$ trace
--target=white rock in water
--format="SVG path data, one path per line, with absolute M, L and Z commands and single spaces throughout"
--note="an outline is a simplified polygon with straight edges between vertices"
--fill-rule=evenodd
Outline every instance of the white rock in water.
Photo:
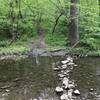
M 68 66 L 73 65 L 75 64 L 73 62 L 69 62 L 67 65 L 70 65 Z
M 62 88 L 58 86 L 58 88 L 57 86 L 55 90 L 58 94 L 59 93 L 63 92 L 63 88 Z
M 36 99 L 32 99 L 33 100 L 38 100 Z M 30 99 L 30 100 L 31 100 L 31 99 Z
M 75 64 L 73 65 L 76 67 L 79 65 Z
M 62 94 L 64 95 L 61 95 L 60 99 L 63 100 L 69 100 L 68 95 L 66 94 Z
M 69 56 L 67 59 L 68 61 L 73 62 L 73 58 Z
M 71 90 L 68 90 L 68 96 L 71 100 L 72 97 L 73 89 L 69 89 Z
M 69 82 L 68 84 L 69 80 L 69 79 L 65 77 L 63 80 L 63 86 L 64 84 L 67 89 Z
M 70 89 L 74 88 L 76 86 L 73 84 L 69 84 L 68 87 Z
M 65 60 L 60 62 L 63 64 L 67 64 L 69 61 L 69 60 Z
M 61 69 L 66 69 L 67 67 L 67 65 L 65 64 L 61 66 L 63 68 Z
M 80 95 L 80 91 L 79 90 L 75 90 L 73 93 L 76 95 Z
M 43 100 L 43 98 L 42 97 L 38 97 L 38 100 Z
M 7 89 L 4 91 L 8 92 L 11 91 Z
M 56 68 L 56 67 L 52 69 L 55 71 L 59 71 L 60 69 L 61 68 Z
M 62 74 L 58 74 L 58 77 L 63 78 L 66 76 Z

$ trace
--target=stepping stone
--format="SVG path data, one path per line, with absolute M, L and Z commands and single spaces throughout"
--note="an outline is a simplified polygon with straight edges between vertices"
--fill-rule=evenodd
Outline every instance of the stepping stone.
M 67 64 L 69 61 L 69 60 L 65 60 L 60 62 L 63 64 Z
M 73 93 L 76 95 L 80 95 L 80 91 L 79 90 L 75 90 Z
M 60 96 L 60 99 L 63 100 L 69 100 L 68 95 L 66 94 L 64 94 Z
M 62 88 L 58 86 L 58 88 L 57 86 L 55 90 L 58 94 L 59 93 L 63 92 L 63 88 Z
M 68 88 L 68 83 L 69 85 L 68 81 L 69 83 L 69 79 L 65 77 L 63 80 L 62 84 L 67 88 Z

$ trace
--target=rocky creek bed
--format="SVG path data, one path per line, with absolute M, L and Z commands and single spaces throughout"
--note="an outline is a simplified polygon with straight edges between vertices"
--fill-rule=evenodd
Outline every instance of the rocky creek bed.
M 66 56 L 65 60 L 61 61 L 61 65 L 60 62 L 58 66 L 58 64 L 55 66 L 53 66 L 53 70 L 56 71 L 57 71 L 58 77 L 61 84 L 60 84 L 56 87 L 55 91 L 58 95 L 60 99 L 61 100 L 77 100 L 80 94 L 81 94 L 79 90 L 76 88 L 76 83 L 75 85 L 74 80 L 71 80 L 69 76 L 69 74 L 73 69 L 73 68 L 77 66 L 73 61 L 73 58 L 70 56 Z

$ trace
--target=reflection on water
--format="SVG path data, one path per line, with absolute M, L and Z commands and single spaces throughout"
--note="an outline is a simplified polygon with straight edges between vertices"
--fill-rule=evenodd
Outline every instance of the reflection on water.
M 52 97 L 54 95 L 54 91 L 52 91 L 53 87 L 57 86 L 56 85 L 56 78 L 53 71 L 52 70 L 52 66 L 51 68 L 52 63 L 50 62 L 54 61 L 52 59 L 47 57 L 42 57 L 44 58 L 39 58 L 40 64 L 41 65 L 37 65 L 36 63 L 36 59 L 32 58 L 23 59 L 19 61 L 10 60 L 6 60 L 0 61 L 0 95 L 1 99 L 0 100 L 31 100 L 31 98 L 37 97 L 41 92 L 43 93 L 43 89 L 45 93 L 47 91 L 51 92 Z M 43 94 L 41 94 L 42 98 L 43 96 Z M 2 98 L 5 97 L 6 99 Z M 48 97 L 47 95 L 46 98 Z M 49 100 L 51 100 L 50 98 Z
M 37 66 L 36 61 L 36 59 L 35 58 L 31 58 L 23 59 L 18 61 L 10 60 L 4 60 L 0 61 L 0 100 L 34 100 L 34 98 L 37 98 L 37 100 L 59 100 L 59 99 L 56 95 L 54 90 L 57 85 L 57 81 L 55 73 L 52 70 L 52 63 L 57 62 L 57 60 L 60 58 L 56 57 L 55 58 L 45 57 L 41 57 L 39 58 L 38 58 L 40 63 Z M 79 59 L 75 62 L 79 65 L 77 66 L 76 66 L 71 74 L 71 78 L 74 79 L 78 89 L 80 90 L 82 95 L 81 100 L 100 100 L 100 62 L 100 58 L 83 58 Z

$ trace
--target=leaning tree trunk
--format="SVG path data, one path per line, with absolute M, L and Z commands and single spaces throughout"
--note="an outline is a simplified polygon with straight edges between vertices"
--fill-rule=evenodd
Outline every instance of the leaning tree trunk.
M 78 6 L 79 8 L 78 4 L 78 0 L 71 0 L 70 12 L 70 16 L 69 29 L 69 39 L 70 45 L 71 47 L 76 44 L 77 44 L 77 43 L 79 39 L 78 25 L 78 15 L 79 11 Z

